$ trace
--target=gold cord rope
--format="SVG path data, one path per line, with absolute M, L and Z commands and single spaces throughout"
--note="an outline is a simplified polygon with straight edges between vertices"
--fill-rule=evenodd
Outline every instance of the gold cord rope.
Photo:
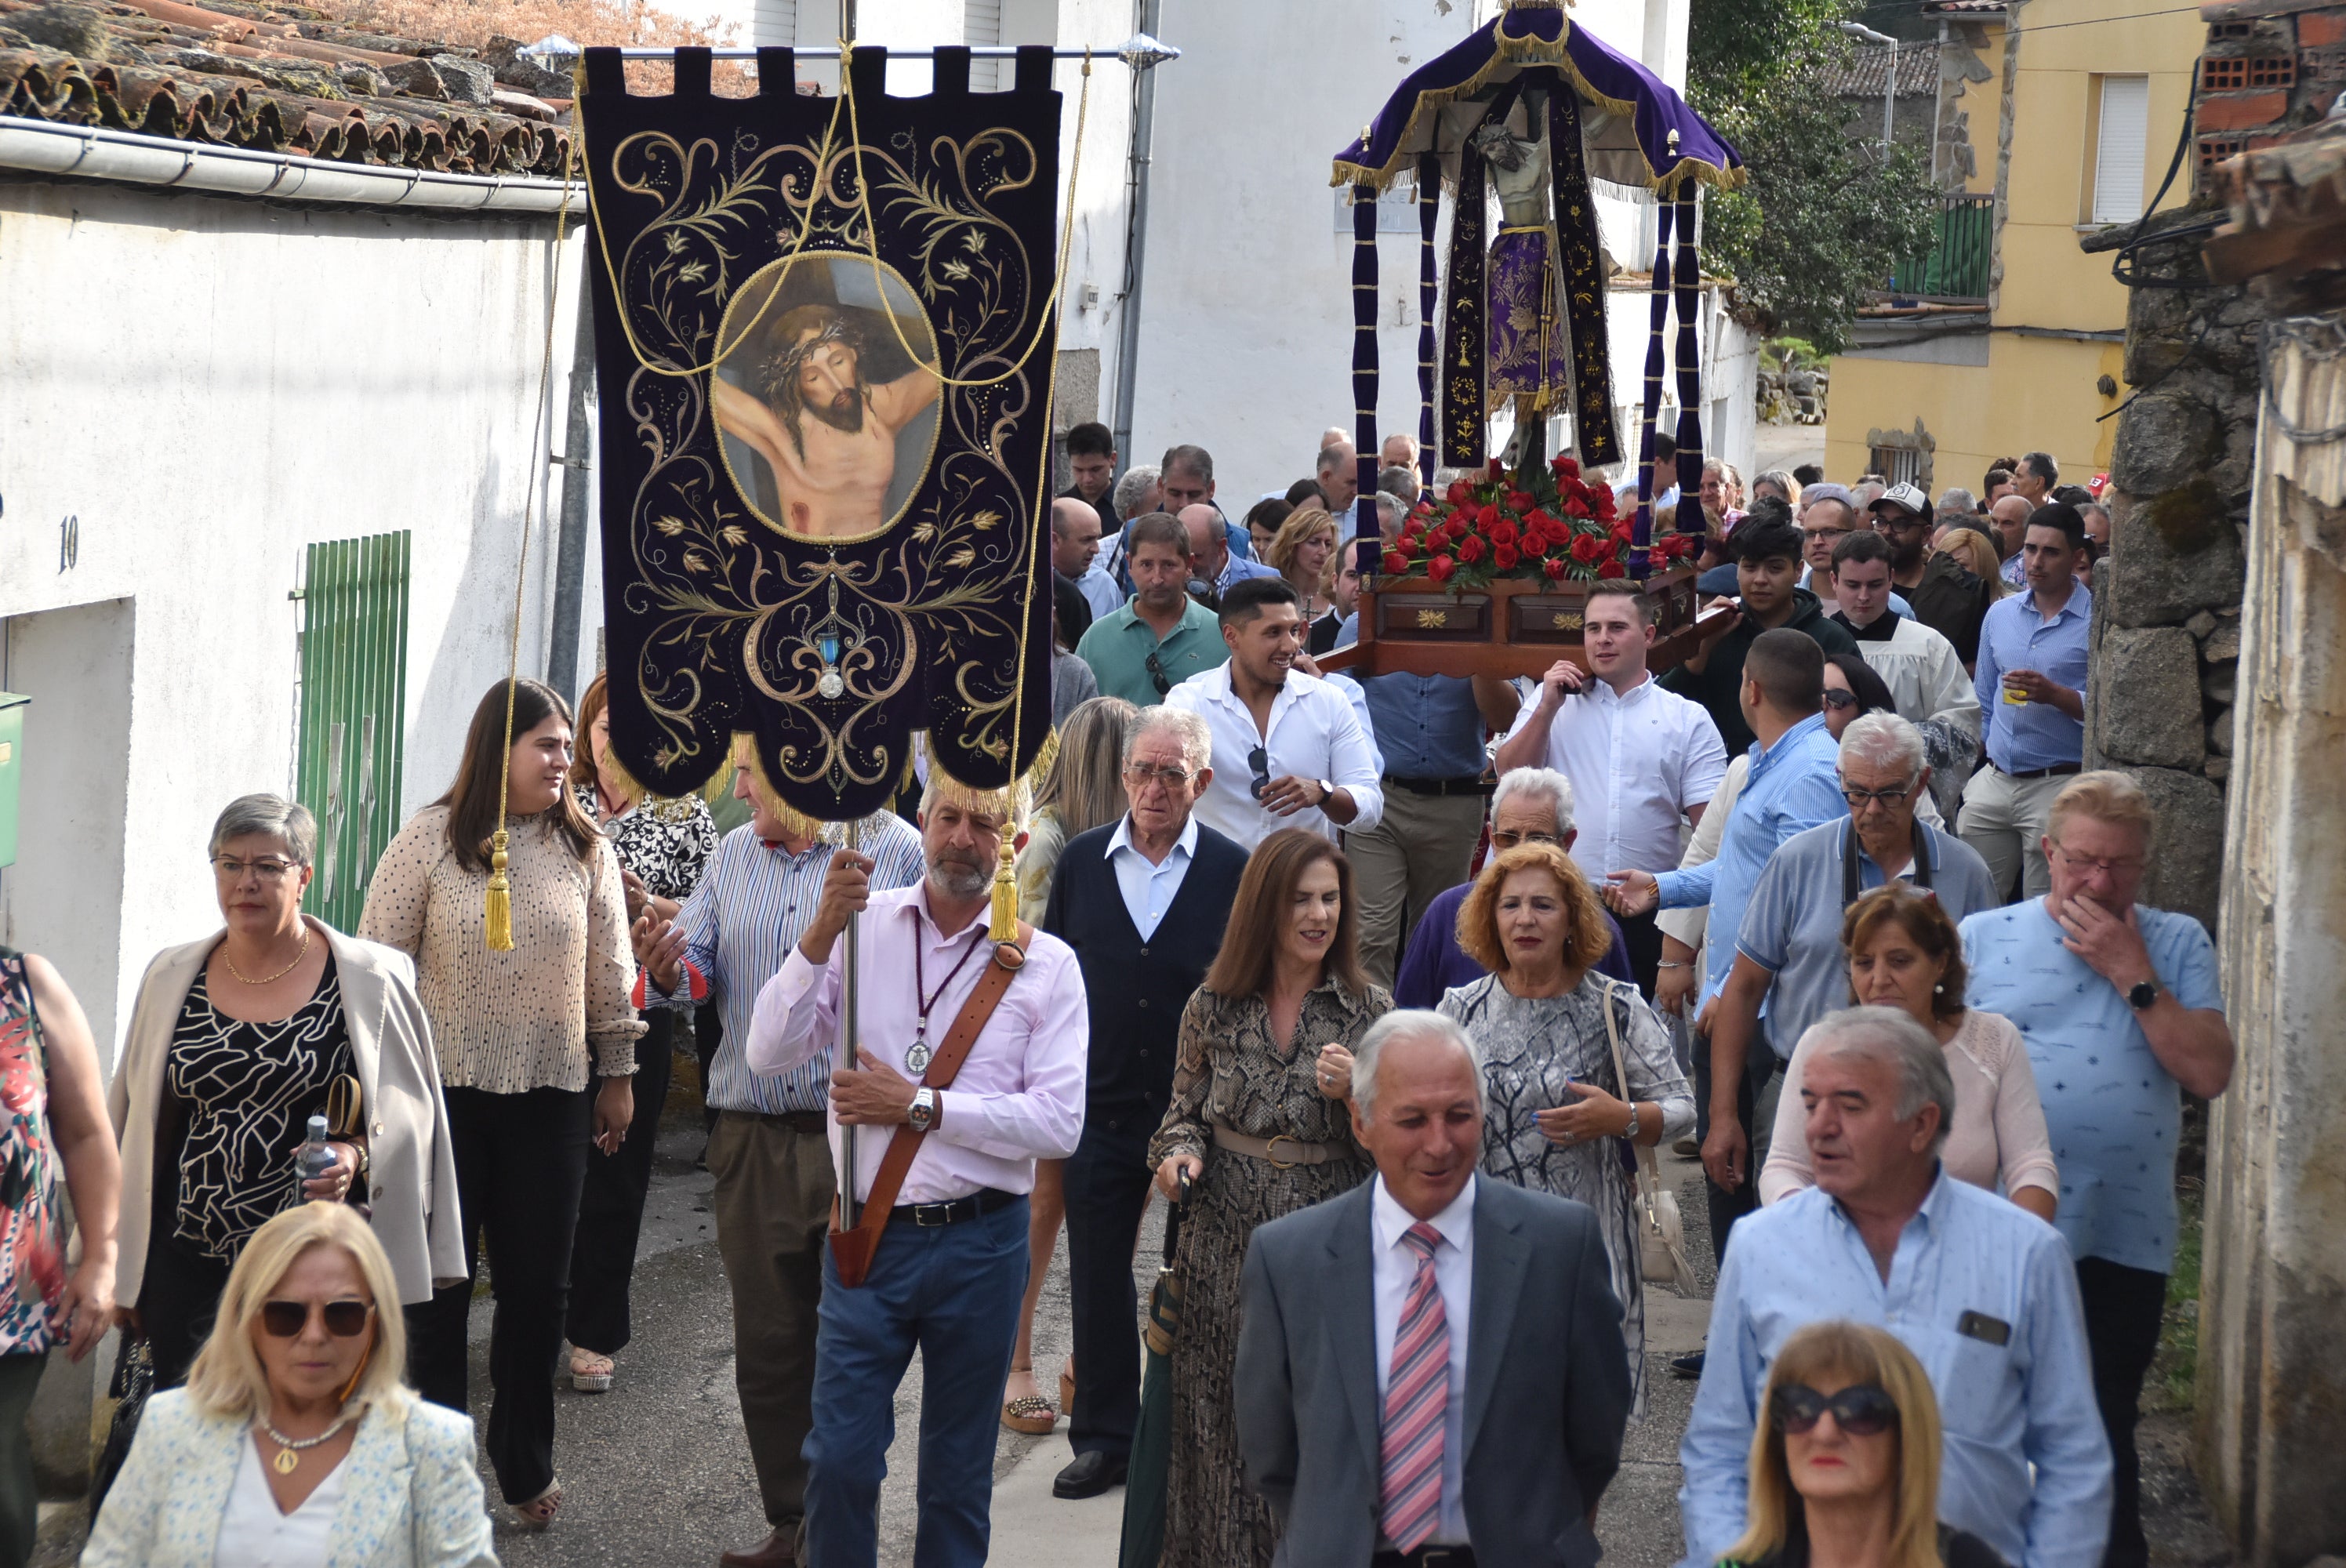
M 536 413 L 530 446 L 530 484 L 526 492 L 509 646 L 509 663 L 497 823 L 493 834 L 484 916 L 486 944 L 491 951 L 512 951 L 515 946 L 511 918 L 508 831 L 506 828 L 521 627 L 528 560 L 538 494 L 547 466 L 539 460 L 539 437 L 547 432 L 550 372 L 562 270 L 562 251 L 573 188 L 572 173 L 580 161 L 584 116 L 579 135 L 571 138 L 563 170 L 563 191 L 557 212 Z

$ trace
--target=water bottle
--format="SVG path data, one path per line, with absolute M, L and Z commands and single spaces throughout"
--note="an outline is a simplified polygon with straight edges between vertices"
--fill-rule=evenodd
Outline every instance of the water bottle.
M 337 1153 L 328 1143 L 330 1130 L 327 1119 L 323 1115 L 314 1115 L 308 1119 L 306 1139 L 297 1152 L 297 1172 L 304 1183 L 320 1178 L 334 1169 L 338 1162 Z

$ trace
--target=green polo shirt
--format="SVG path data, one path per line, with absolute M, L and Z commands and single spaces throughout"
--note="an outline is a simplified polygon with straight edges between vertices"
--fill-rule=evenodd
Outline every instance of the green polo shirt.
M 1165 691 L 1190 677 L 1224 664 L 1229 656 L 1215 614 L 1186 595 L 1183 619 L 1162 641 L 1137 613 L 1134 601 L 1094 622 L 1079 641 L 1076 652 L 1093 670 L 1100 695 L 1120 697 L 1142 708 L 1161 703 Z M 1156 654 L 1166 683 L 1162 690 L 1147 666 L 1150 654 Z

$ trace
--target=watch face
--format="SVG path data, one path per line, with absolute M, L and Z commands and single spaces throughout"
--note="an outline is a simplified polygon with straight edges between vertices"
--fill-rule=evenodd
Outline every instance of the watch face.
M 2156 1003 L 2158 993 L 2156 983 L 2144 981 L 2130 989 L 2127 999 L 2131 1006 L 2137 1010 L 2147 1010 Z

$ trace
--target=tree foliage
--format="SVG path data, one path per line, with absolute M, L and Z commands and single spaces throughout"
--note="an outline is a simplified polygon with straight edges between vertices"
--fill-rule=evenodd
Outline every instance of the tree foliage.
M 1739 148 L 1750 178 L 1742 190 L 1710 195 L 1705 223 L 1706 260 L 1737 279 L 1739 306 L 1760 331 L 1798 334 L 1828 354 L 1845 347 L 1858 307 L 1883 284 L 1899 259 L 1924 252 L 1933 239 L 1938 203 L 1923 162 L 1906 148 L 1890 150 L 1853 134 L 1856 109 L 1819 90 L 1812 73 L 1819 65 L 1847 60 L 1849 46 L 1834 25 L 1859 10 L 1853 0 L 1691 0 L 1688 93 L 1695 107 Z

